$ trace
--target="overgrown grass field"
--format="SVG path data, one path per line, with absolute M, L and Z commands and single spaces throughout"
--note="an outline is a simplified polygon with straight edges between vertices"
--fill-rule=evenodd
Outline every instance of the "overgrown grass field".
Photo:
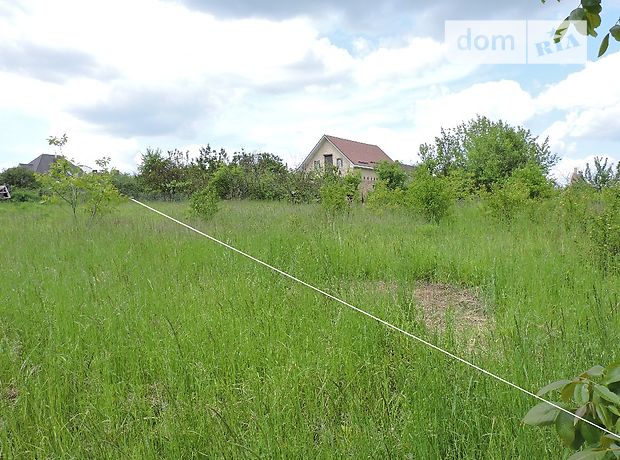
M 36 205 L 0 205 L 0 458 L 342 458 L 560 458 L 566 454 L 553 431 L 522 425 L 521 418 L 536 401 L 269 270 L 132 203 L 127 203 L 92 227 L 74 223 L 65 207 Z M 256 256 L 533 391 L 550 381 L 570 377 L 598 363 L 605 365 L 618 359 L 620 339 L 620 276 L 597 269 L 578 229 L 568 229 L 557 220 L 552 204 L 520 215 L 510 224 L 491 219 L 475 202 L 460 206 L 451 219 L 434 226 L 407 214 L 386 211 L 378 216 L 359 206 L 350 213 L 330 220 L 318 206 L 254 202 L 228 202 L 208 224 L 187 218 L 187 204 L 155 203 L 156 207 Z M 477 291 L 486 320 L 482 328 L 462 322 L 448 307 L 445 327 L 429 321 L 413 292 L 422 281 Z

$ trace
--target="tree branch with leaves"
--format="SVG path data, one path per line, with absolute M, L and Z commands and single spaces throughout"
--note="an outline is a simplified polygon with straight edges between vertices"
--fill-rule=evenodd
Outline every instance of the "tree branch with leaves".
M 581 0 L 579 6 L 573 10 L 564 20 L 557 29 L 554 35 L 554 41 L 557 45 L 563 39 L 570 26 L 571 21 L 586 21 L 586 33 L 588 36 L 597 37 L 598 35 L 597 29 L 602 25 L 602 21 L 601 14 L 603 9 L 601 0 Z M 610 27 L 607 33 L 603 38 L 599 48 L 598 57 L 602 56 L 608 51 L 610 36 L 620 43 L 620 17 L 615 24 Z M 546 3 L 546 0 L 541 0 L 542 4 Z

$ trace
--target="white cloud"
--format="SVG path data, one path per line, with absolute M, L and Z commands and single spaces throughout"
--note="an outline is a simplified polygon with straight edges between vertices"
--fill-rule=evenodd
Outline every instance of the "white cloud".
M 65 81 L 37 78 L 36 68 L 20 73 L 0 70 L 0 109 L 20 111 L 46 120 L 51 134 L 69 133 L 67 154 L 88 165 L 101 155 L 112 155 L 113 163 L 126 170 L 135 167 L 136 152 L 148 145 L 175 146 L 207 143 L 228 148 L 265 149 L 282 156 L 292 164 L 301 161 L 323 132 L 378 144 L 397 160 L 414 161 L 420 143 L 433 140 L 441 128 L 456 125 L 479 114 L 517 124 L 524 124 L 542 114 L 561 112 L 545 131 L 558 151 L 571 153 L 582 139 L 604 134 L 610 138 L 620 131 L 620 88 L 614 80 L 620 69 L 620 53 L 613 54 L 545 89 L 538 97 L 533 97 L 516 80 L 498 79 L 454 90 L 452 85 L 475 72 L 474 66 L 455 66 L 446 62 L 444 45 L 432 38 L 408 37 L 377 43 L 360 36 L 351 43 L 352 52 L 321 33 L 322 25 L 300 17 L 282 20 L 252 19 L 223 19 L 188 9 L 178 3 L 153 0 L 86 2 L 75 0 L 27 0 L 24 7 L 0 18 L 0 44 L 33 43 L 42 54 L 46 49 L 63 51 L 49 56 L 61 56 L 45 65 L 55 66 L 54 78 L 65 75 Z M 74 56 L 83 70 L 89 56 L 104 72 L 63 73 L 63 58 Z M 46 150 L 45 140 L 22 139 L 34 151 Z
M 599 144 L 609 141 L 617 143 L 620 139 L 620 88 L 617 84 L 617 76 L 620 71 L 620 52 L 616 52 L 594 62 L 590 62 L 581 70 L 571 74 L 559 82 L 549 86 L 536 98 L 537 112 L 542 113 L 553 110 L 560 111 L 558 118 L 544 130 L 543 136 L 549 136 L 551 148 L 565 157 L 564 164 L 574 164 L 582 168 L 587 158 L 591 160 L 593 156 L 582 150 L 581 143 L 586 141 L 590 144 Z M 614 151 L 599 151 L 594 153 L 618 160 L 618 150 Z M 574 159 L 580 155 L 582 159 Z
M 617 83 L 620 66 L 620 52 L 614 52 L 596 61 L 588 62 L 583 69 L 569 75 L 564 79 L 549 86 L 537 97 L 537 108 L 541 111 L 547 111 L 555 109 L 566 110 L 577 108 L 602 108 L 617 105 L 620 100 L 620 87 Z

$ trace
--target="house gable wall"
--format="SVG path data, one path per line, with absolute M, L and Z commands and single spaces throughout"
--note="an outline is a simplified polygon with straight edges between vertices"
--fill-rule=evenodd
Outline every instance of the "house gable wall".
M 308 158 L 306 160 L 303 167 L 304 171 L 309 172 L 316 170 L 315 161 L 319 162 L 320 169 L 323 170 L 325 166 L 324 159 L 325 155 L 333 155 L 333 165 L 337 166 L 337 159 L 342 159 L 342 168 L 340 168 L 340 172 L 344 175 L 353 167 L 352 163 L 336 148 L 331 143 L 324 139 L 323 138 L 317 150 Z

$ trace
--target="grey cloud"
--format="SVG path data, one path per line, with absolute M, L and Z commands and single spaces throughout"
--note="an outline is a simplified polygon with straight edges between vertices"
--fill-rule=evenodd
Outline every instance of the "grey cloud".
M 284 67 L 281 74 L 270 82 L 262 85 L 255 85 L 255 90 L 260 93 L 277 94 L 283 94 L 297 91 L 309 85 L 315 85 L 328 86 L 338 84 L 344 84 L 351 81 L 351 75 L 344 72 L 329 72 L 320 56 L 310 50 L 303 58 Z
M 322 18 L 332 15 L 340 15 L 342 26 L 348 29 L 342 33 L 385 36 L 398 35 L 408 29 L 413 34 L 443 36 L 443 21 L 450 19 L 458 20 L 485 19 L 518 19 L 543 15 L 557 10 L 551 5 L 543 5 L 536 0 L 516 0 L 509 2 L 493 2 L 478 0 L 467 2 L 460 0 L 437 1 L 433 0 L 344 0 L 337 2 L 322 0 L 216 0 L 207 2 L 200 0 L 169 0 L 183 4 L 189 8 L 204 11 L 220 17 L 231 18 L 257 17 L 279 20 L 299 16 Z
M 111 134 L 123 137 L 144 136 L 157 136 L 175 134 L 182 136 L 191 136 L 198 120 L 213 110 L 213 103 L 205 91 L 198 89 L 168 91 L 161 89 L 153 90 L 130 88 L 116 89 L 107 101 L 91 106 L 73 108 L 70 112 L 79 118 L 98 126 L 103 130 Z
M 105 80 L 112 78 L 116 75 L 113 70 L 102 67 L 93 56 L 77 50 L 52 48 L 29 42 L 22 42 L 18 43 L 0 43 L 0 69 L 8 72 L 17 73 L 48 82 L 59 83 L 74 77 L 86 77 Z

